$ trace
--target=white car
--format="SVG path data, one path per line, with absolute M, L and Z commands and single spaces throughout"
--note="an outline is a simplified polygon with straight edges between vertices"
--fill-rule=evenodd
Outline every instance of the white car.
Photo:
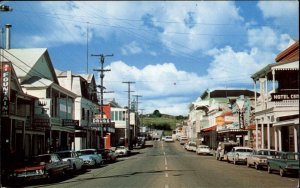
M 253 149 L 248 147 L 233 147 L 231 151 L 226 154 L 227 162 L 234 162 L 232 163 L 236 165 L 239 161 L 239 163 L 243 163 L 246 164 L 247 162 L 247 157 L 249 157 L 253 151 Z M 225 155 L 224 158 L 225 160 Z
M 188 142 L 188 138 L 185 136 L 181 136 L 179 140 L 179 142 L 182 146 L 183 145 Z
M 165 142 L 174 142 L 173 138 L 171 137 L 173 136 L 166 136 L 165 138 Z
M 190 141 L 189 143 L 188 141 L 187 148 L 185 148 L 189 151 L 196 151 L 197 147 L 197 146 L 196 142 L 192 141 Z
M 118 157 L 123 156 L 127 156 L 129 153 L 129 149 L 127 147 L 123 146 L 117 146 L 115 150 L 115 153 Z
M 70 166 L 70 169 L 74 170 L 72 171 L 81 170 L 84 162 L 83 159 L 79 158 L 78 154 L 74 151 L 70 150 L 66 150 L 64 151 L 60 151 L 55 153 L 64 161 L 65 161 L 69 162 Z
M 198 145 L 196 150 L 196 154 L 201 155 L 199 154 L 206 155 L 210 155 L 211 153 L 211 152 L 210 148 L 206 145 Z

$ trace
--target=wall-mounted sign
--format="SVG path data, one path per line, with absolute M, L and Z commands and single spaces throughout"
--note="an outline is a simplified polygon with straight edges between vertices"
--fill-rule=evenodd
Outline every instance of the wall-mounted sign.
M 1 93 L 0 93 L 2 97 L 1 98 L 1 114 L 2 116 L 6 116 L 9 115 L 9 109 L 10 93 L 10 89 L 11 71 L 11 67 L 9 63 L 2 63 L 1 85 L 2 87 Z
M 220 116 L 216 118 L 216 124 L 219 125 L 223 125 L 225 123 L 224 118 L 225 117 Z
M 63 119 L 63 121 L 62 125 L 65 126 L 72 126 L 76 127 L 79 126 L 79 120 L 67 119 Z
M 41 127 L 48 128 L 50 127 L 50 119 L 33 119 L 33 123 L 32 121 L 33 126 L 37 127 Z
M 272 101 L 276 101 L 289 100 L 299 100 L 299 94 L 295 93 L 296 94 L 288 93 L 273 93 L 271 94 L 272 100 Z

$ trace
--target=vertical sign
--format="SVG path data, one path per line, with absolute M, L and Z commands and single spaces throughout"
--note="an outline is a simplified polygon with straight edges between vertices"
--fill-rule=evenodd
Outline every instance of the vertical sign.
M 2 116 L 8 116 L 9 114 L 9 108 L 10 92 L 10 88 L 11 72 L 11 68 L 9 63 L 2 63 L 2 67 L 1 84 L 2 88 L 1 95 L 2 95 L 1 102 L 2 103 L 1 108 L 1 112 Z

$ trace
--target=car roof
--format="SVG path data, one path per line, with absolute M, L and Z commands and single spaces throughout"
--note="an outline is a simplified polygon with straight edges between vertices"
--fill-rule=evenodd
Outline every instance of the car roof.
M 249 147 L 245 147 L 237 146 L 238 147 L 234 147 L 232 148 L 239 149 L 249 149 L 253 150 L 253 149 Z

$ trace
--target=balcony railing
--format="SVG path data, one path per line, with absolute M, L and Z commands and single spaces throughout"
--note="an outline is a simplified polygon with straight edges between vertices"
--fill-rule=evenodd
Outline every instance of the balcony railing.
M 263 108 L 263 103 L 261 102 L 257 103 L 257 105 L 255 111 L 257 112 L 268 109 L 272 108 L 283 107 L 299 107 L 299 100 L 285 100 L 281 101 L 270 101 L 266 102 L 266 109 Z

